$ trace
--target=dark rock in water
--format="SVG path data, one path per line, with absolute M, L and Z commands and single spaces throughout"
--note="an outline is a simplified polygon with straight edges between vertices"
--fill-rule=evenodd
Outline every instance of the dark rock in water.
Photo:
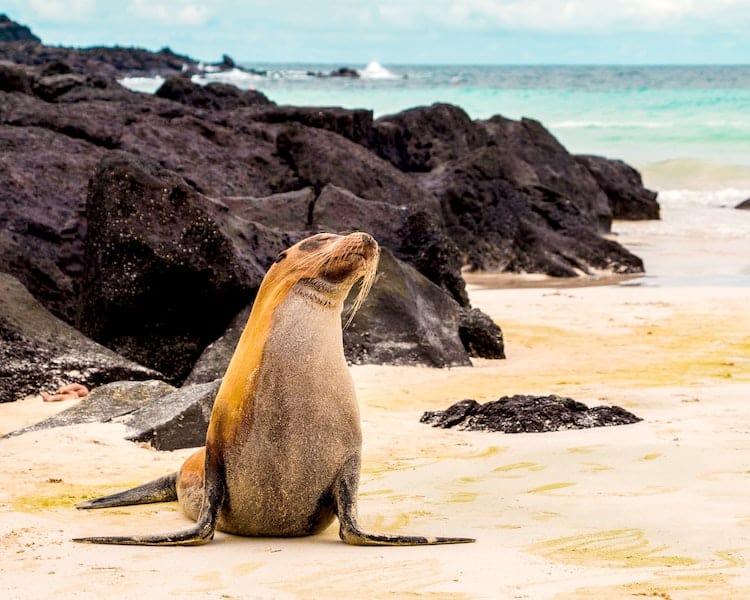
M 607 232 L 611 226 L 612 212 L 606 195 L 588 170 L 579 163 L 540 122 L 533 119 L 523 118 L 518 122 L 498 115 L 480 123 L 485 127 L 490 138 L 490 145 L 494 144 L 499 153 L 512 157 L 514 180 L 522 190 L 524 186 L 537 187 L 551 190 L 554 195 L 575 206 L 579 214 L 580 226 L 590 228 L 594 231 Z
M 658 194 L 644 187 L 640 173 L 622 161 L 607 159 L 599 156 L 583 155 L 578 155 L 574 158 L 589 170 L 607 196 L 612 210 L 613 219 L 640 220 L 659 219 L 659 205 L 656 199 Z
M 33 425 L 8 433 L 7 437 L 40 430 L 83 423 L 100 422 L 109 422 L 134 412 L 150 403 L 159 399 L 176 389 L 172 386 L 160 380 L 146 380 L 144 381 L 119 381 L 106 384 L 93 389 L 90 394 L 74 406 Z
M 172 76 L 167 78 L 155 93 L 156 96 L 198 108 L 213 110 L 232 110 L 242 107 L 273 104 L 265 95 L 254 90 L 241 90 L 234 86 L 218 82 L 213 82 L 204 86 L 192 82 L 189 78 L 182 76 Z
M 740 203 L 734 208 L 738 209 L 745 210 L 750 210 L 750 198 L 748 198 Z
M 388 250 L 384 249 L 381 254 L 376 280 L 367 298 L 349 326 L 344 331 L 344 343 L 347 360 L 355 364 L 393 364 L 398 365 L 419 364 L 439 367 L 465 365 L 470 365 L 469 355 L 464 348 L 459 333 L 461 307 L 454 300 L 410 266 L 396 260 Z M 344 319 L 348 313 L 345 305 Z
M 14 401 L 42 391 L 51 392 L 60 387 L 72 383 L 80 383 L 89 387 L 95 387 L 108 382 L 126 379 L 139 380 L 160 377 L 159 373 L 130 361 L 87 338 L 73 328 L 56 318 L 35 300 L 16 278 L 0 272 L 0 402 Z
M 360 76 L 359 72 L 354 69 L 346 67 L 341 67 L 329 73 L 329 77 L 340 77 L 355 78 L 359 78 Z
M 642 261 L 615 242 L 603 238 L 595 228 L 597 218 L 567 196 L 539 183 L 539 179 L 517 155 L 502 150 L 497 146 L 488 146 L 475 151 L 456 161 L 443 164 L 421 178 L 423 186 L 434 193 L 442 202 L 448 233 L 462 251 L 469 266 L 475 269 L 534 273 L 539 272 L 558 277 L 571 277 L 590 273 L 592 269 L 605 269 L 620 273 L 643 272 Z
M 459 335 L 462 342 L 471 357 L 493 359 L 505 359 L 503 334 L 499 326 L 487 315 L 479 309 L 462 307 L 460 314 L 459 329 Z
M 514 395 L 509 397 L 503 397 L 496 401 L 480 404 L 470 399 L 460 401 L 443 411 L 425 412 L 419 421 L 437 427 L 476 431 L 501 431 L 505 433 L 534 433 L 630 424 L 638 422 L 640 418 L 617 406 L 601 406 L 589 408 L 584 404 L 569 398 L 560 397 L 555 395 L 545 396 Z
M 89 222 L 85 253 L 87 265 L 81 302 L 80 328 L 96 340 L 133 359 L 163 371 L 170 382 L 182 381 L 205 346 L 220 335 L 230 320 L 255 294 L 267 267 L 275 255 L 287 245 L 284 236 L 270 233 L 251 223 L 220 222 L 209 211 L 209 203 L 177 176 L 151 163 L 122 152 L 113 152 L 105 157 L 92 178 L 87 208 Z M 264 265 L 257 262 L 265 254 Z
M 138 410 L 127 415 L 119 420 L 136 432 L 129 435 L 127 439 L 149 443 L 158 450 L 172 450 L 181 448 L 203 446 L 205 442 L 207 429 L 214 401 L 221 382 L 221 380 L 201 384 L 185 386 L 149 403 Z
M 21 25 L 11 20 L 4 14 L 0 14 L 0 42 L 13 42 L 22 41 L 41 42 L 40 38 L 33 34 L 27 26 Z

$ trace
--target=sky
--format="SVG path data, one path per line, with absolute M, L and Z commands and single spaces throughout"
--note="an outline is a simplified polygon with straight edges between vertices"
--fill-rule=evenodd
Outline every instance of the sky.
M 750 64 L 750 0 L 366 0 L 279 0 L 275 2 L 247 0 L 117 0 L 3 0 L 0 11 L 28 27 L 47 44 L 83 47 L 95 45 L 136 46 L 154 50 L 167 46 L 178 53 L 209 62 L 219 60 L 224 53 L 247 65 L 275 62 L 325 63 L 357 67 L 371 61 L 392 64 Z

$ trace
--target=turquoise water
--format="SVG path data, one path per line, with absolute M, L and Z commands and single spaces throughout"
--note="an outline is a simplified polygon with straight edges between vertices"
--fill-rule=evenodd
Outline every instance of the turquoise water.
M 510 118 L 530 117 L 542 121 L 571 152 L 600 154 L 623 159 L 640 166 L 666 161 L 696 160 L 707 163 L 750 167 L 750 66 L 650 67 L 562 67 L 542 66 L 494 67 L 386 66 L 371 64 L 365 69 L 372 75 L 361 79 L 319 78 L 306 76 L 307 71 L 331 71 L 331 66 L 299 65 L 254 65 L 268 70 L 269 76 L 247 81 L 279 104 L 326 105 L 373 109 L 376 117 L 435 102 L 447 102 L 463 107 L 472 118 L 487 118 L 498 113 Z

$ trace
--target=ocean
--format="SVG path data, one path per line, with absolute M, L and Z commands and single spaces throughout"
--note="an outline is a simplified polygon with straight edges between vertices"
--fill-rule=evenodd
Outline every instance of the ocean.
M 435 102 L 446 102 L 460 106 L 473 118 L 486 118 L 498 114 L 515 119 L 529 117 L 541 121 L 571 153 L 595 154 L 624 160 L 641 171 L 647 186 L 658 191 L 663 220 L 649 223 L 616 223 L 612 234 L 625 238 L 648 233 L 667 244 L 663 252 L 678 260 L 670 262 L 663 256 L 645 260 L 648 274 L 643 285 L 750 285 L 750 211 L 736 211 L 732 207 L 750 196 L 750 65 L 724 66 L 434 66 L 384 65 L 374 62 L 367 65 L 345 65 L 359 70 L 360 79 L 319 77 L 313 73 L 330 73 L 337 65 L 291 64 L 249 64 L 244 67 L 266 72 L 261 75 L 234 70 L 194 79 L 200 83 L 221 81 L 259 90 L 279 104 L 372 109 L 376 117 Z M 130 78 L 123 83 L 136 90 L 152 92 L 162 83 L 159 79 Z M 649 245 L 642 241 L 640 251 L 648 255 Z

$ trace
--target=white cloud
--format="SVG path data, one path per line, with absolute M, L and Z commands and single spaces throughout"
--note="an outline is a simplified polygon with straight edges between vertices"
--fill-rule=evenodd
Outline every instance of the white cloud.
M 551 32 L 588 32 L 625 30 L 629 31 L 676 30 L 686 27 L 716 33 L 716 28 L 736 30 L 750 26 L 750 0 L 580 0 L 419 0 L 406 3 L 401 0 L 379 0 L 378 13 L 385 22 L 401 27 L 425 26 L 427 21 L 449 29 L 497 29 Z
M 195 26 L 204 25 L 212 15 L 212 11 L 207 5 L 177 0 L 154 2 L 147 0 L 132 0 L 127 11 L 137 17 L 162 23 Z
M 30 0 L 30 8 L 42 19 L 52 21 L 76 21 L 93 13 L 95 8 L 95 0 Z

